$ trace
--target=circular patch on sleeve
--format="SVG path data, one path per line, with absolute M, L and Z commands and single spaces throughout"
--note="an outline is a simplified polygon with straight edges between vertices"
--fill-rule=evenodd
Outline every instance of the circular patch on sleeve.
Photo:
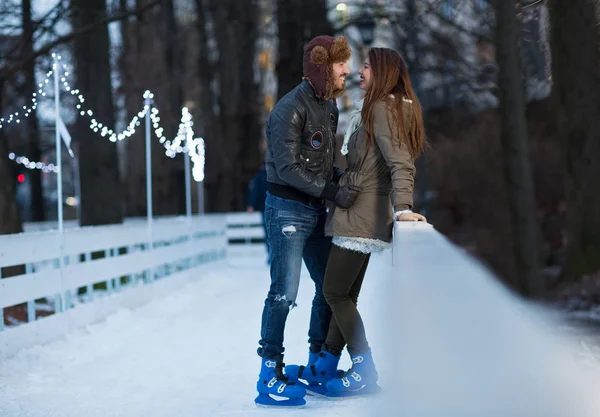
M 335 123 L 336 122 L 336 118 L 334 114 L 332 113 L 330 113 L 330 119 L 332 123 Z
M 323 135 L 321 131 L 316 131 L 311 137 L 310 141 L 311 145 L 314 149 L 318 149 L 322 147 L 323 141 Z

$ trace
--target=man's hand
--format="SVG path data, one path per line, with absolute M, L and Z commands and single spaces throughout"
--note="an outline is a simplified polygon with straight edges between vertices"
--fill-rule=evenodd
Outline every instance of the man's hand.
M 348 186 L 340 187 L 337 192 L 334 201 L 336 205 L 344 209 L 348 209 L 353 205 L 357 198 L 361 188 L 357 186 L 350 185 Z
M 396 219 L 398 221 L 408 221 L 412 222 L 419 221 L 427 222 L 426 218 L 424 216 L 417 213 L 407 212 L 409 213 L 403 213 L 398 215 Z
M 252 206 L 248 206 L 247 209 L 247 213 L 252 213 L 254 212 L 254 208 Z

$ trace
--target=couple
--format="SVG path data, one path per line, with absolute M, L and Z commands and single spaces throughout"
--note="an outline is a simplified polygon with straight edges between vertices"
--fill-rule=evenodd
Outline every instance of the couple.
M 266 165 L 268 184 L 265 212 L 268 242 L 271 249 L 271 285 L 264 305 L 259 353 L 262 364 L 257 384 L 258 396 L 255 401 L 259 405 L 298 406 L 305 404 L 306 390 L 330 396 L 342 397 L 376 392 L 378 376 L 356 303 L 371 254 L 381 251 L 391 245 L 393 221 L 425 221 L 424 217 L 411 211 L 415 168 L 414 161 L 423 148 L 424 134 L 421 109 L 411 85 L 406 66 L 398 53 L 387 48 L 372 48 L 360 72 L 360 88 L 366 93 L 361 108 L 353 113 L 342 149 L 349 165 L 345 172 L 333 166 L 338 115 L 335 99 L 343 93 L 351 52 L 345 37 L 318 36 L 309 42 L 304 50 L 302 82 L 278 102 L 269 116 L 266 127 L 267 142 Z M 295 305 L 303 259 L 315 285 L 309 329 L 309 357 L 307 366 L 283 365 L 283 343 L 286 318 Z M 348 372 L 337 371 L 337 366 L 345 345 L 354 364 Z M 326 202 L 332 206 L 328 213 Z

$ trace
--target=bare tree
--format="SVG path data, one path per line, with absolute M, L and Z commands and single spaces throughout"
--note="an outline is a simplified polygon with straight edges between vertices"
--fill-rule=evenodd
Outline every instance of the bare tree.
M 12 168 L 9 164 L 8 151 L 6 144 L 5 130 L 0 128 L 0 234 L 6 234 L 22 232 L 22 227 L 16 203 L 14 185 L 14 176 Z M 0 78 L 0 99 L 2 98 L 4 83 Z M 0 110 L 2 110 L 2 101 L 0 100 Z
M 41 179 L 41 171 L 36 169 L 29 172 L 29 179 L 31 195 L 30 207 L 31 221 L 44 221 L 45 215 L 43 193 Z M 34 23 L 32 19 L 31 0 L 22 0 L 22 23 L 23 29 L 22 34 L 23 56 L 30 56 L 33 52 Z M 34 110 L 27 119 L 27 132 L 28 139 L 27 154 L 30 159 L 34 161 L 41 161 L 40 137 L 37 113 Z M 29 60 L 24 68 L 25 78 L 24 97 L 31 98 L 36 89 L 35 72 L 35 60 Z
M 278 96 L 281 98 L 301 82 L 303 73 L 302 68 L 303 49 L 305 45 L 312 38 L 319 35 L 333 35 L 333 28 L 327 17 L 327 9 L 325 0 L 277 0 L 277 7 L 278 37 L 279 42 L 278 53 L 279 58 L 277 64 L 276 70 L 278 78 Z
M 563 280 L 576 280 L 586 274 L 600 270 L 600 195 L 597 184 L 600 174 L 600 122 L 597 118 L 600 100 L 600 53 L 598 48 L 600 44 L 598 9 L 598 2 L 594 0 L 575 0 L 568 2 L 553 0 L 549 2 L 551 21 L 551 50 L 553 58 L 552 65 L 554 88 L 554 95 L 558 105 L 560 132 L 563 137 L 566 173 L 567 257 L 562 276 Z
M 518 44 L 519 31 L 514 0 L 496 0 L 497 26 L 496 31 L 497 59 L 499 70 L 500 110 L 502 128 L 501 139 L 504 156 L 504 174 L 509 203 L 509 208 L 514 238 L 514 256 L 517 273 L 517 286 L 524 293 L 530 295 L 538 295 L 545 289 L 539 273 L 539 230 L 537 222 L 535 198 L 530 161 L 525 110 L 526 101 L 522 76 L 523 72 Z
M 246 187 L 251 175 L 259 164 L 258 144 L 261 138 L 260 117 L 260 104 L 258 82 L 255 76 L 256 44 L 258 37 L 258 7 L 250 2 L 240 3 L 234 0 L 196 0 L 198 44 L 198 78 L 201 82 L 199 94 L 200 112 L 203 116 L 201 123 L 208 152 L 212 156 L 207 161 L 206 169 L 207 211 L 227 211 L 244 209 L 245 205 Z
M 80 221 L 82 226 L 103 224 L 120 223 L 123 217 L 123 200 L 117 162 L 117 150 L 116 145 L 105 138 L 99 138 L 90 131 L 88 122 L 80 117 L 76 124 L 75 133 L 79 146 L 81 193 L 81 217 Z M 111 72 L 109 50 L 110 45 L 107 25 L 101 25 L 75 38 L 74 45 L 75 71 L 79 88 L 88 101 L 94 104 L 96 119 L 109 126 L 114 126 L 114 112 L 111 81 Z M 74 31 L 93 24 L 106 18 L 106 0 L 71 0 L 72 16 Z
M 161 30 L 160 42 L 163 52 L 163 62 L 158 80 L 159 86 L 158 90 L 164 98 L 159 104 L 161 108 L 161 118 L 164 122 L 165 133 L 167 138 L 171 139 L 176 136 L 181 115 L 180 111 L 183 103 L 182 83 L 182 76 L 183 70 L 181 61 L 182 41 L 179 36 L 179 26 L 176 20 L 173 0 L 162 0 L 161 7 L 153 18 Z M 153 150 L 153 180 L 154 187 L 153 206 L 157 215 L 165 215 L 182 214 L 185 209 L 185 200 L 183 158 L 188 156 L 180 154 L 172 158 L 166 157 L 164 148 L 154 145 Z
M 56 6 L 44 17 L 36 24 L 36 28 L 35 37 L 39 37 L 43 34 L 48 34 L 52 35 L 52 39 L 33 51 L 29 56 L 14 58 L 15 51 L 20 51 L 20 44 L 15 45 L 14 50 L 4 56 L 0 57 L 0 64 L 4 59 L 8 63 L 0 68 L 0 79 L 7 79 L 26 66 L 29 61 L 37 59 L 39 57 L 47 55 L 57 47 L 68 43 L 81 36 L 88 34 L 100 27 L 105 26 L 112 22 L 120 21 L 131 16 L 136 15 L 140 19 L 149 11 L 158 5 L 163 0 L 148 0 L 148 2 L 138 8 L 132 9 L 122 13 L 113 13 L 110 15 L 105 14 L 84 26 L 75 28 L 67 34 L 61 35 L 57 35 L 54 29 L 57 22 L 66 16 L 67 11 L 71 12 L 71 8 L 65 9 L 66 1 L 58 2 Z

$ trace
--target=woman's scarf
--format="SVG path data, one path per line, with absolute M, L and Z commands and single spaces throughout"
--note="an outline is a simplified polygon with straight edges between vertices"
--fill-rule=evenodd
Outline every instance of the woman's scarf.
M 364 98 L 355 103 L 355 109 L 350 113 L 349 118 L 349 123 L 347 129 L 345 133 L 343 144 L 341 150 L 342 155 L 348 155 L 348 143 L 352 135 L 360 126 L 362 122 L 361 117 L 361 113 L 364 101 Z

